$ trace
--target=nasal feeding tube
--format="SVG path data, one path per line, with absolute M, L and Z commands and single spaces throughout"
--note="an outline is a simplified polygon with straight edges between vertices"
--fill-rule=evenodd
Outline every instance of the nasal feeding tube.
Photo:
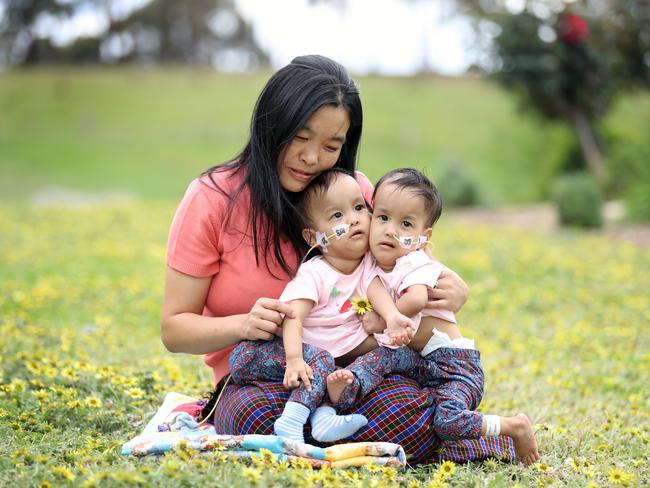
M 317 247 L 321 246 L 321 250 L 325 255 L 328 251 L 327 248 L 329 244 L 332 237 L 335 237 L 338 241 L 346 234 L 347 234 L 352 226 L 346 223 L 345 223 L 332 227 L 332 234 L 328 235 L 319 231 L 316 231 L 315 240 L 316 238 L 316 243 L 309 249 L 305 255 L 305 258 L 313 250 Z
M 420 249 L 421 246 L 430 242 L 426 235 L 419 235 L 416 240 L 414 236 L 399 236 L 396 234 L 392 234 L 393 238 L 397 240 L 402 248 L 406 249 L 410 249 L 410 248 L 415 246 L 415 250 Z

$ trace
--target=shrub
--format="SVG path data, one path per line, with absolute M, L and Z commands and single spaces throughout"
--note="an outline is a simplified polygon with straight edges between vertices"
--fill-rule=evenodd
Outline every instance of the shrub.
M 601 227 L 603 222 L 602 215 L 602 198 L 601 193 L 596 183 L 590 175 L 584 172 L 577 172 L 564 175 L 558 178 L 553 186 L 552 199 L 556 203 L 559 214 L 560 224 L 586 227 Z
M 441 195 L 444 206 L 472 206 L 480 203 L 480 193 L 477 185 L 475 181 L 462 164 L 455 162 L 446 165 L 441 174 L 437 179 L 435 183 Z
M 638 221 L 650 221 L 650 180 L 635 184 L 626 192 L 625 199 L 626 207 L 628 216 L 631 220 Z

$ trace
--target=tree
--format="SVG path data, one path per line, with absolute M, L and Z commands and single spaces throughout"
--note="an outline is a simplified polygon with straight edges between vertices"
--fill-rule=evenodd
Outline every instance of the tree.
M 527 1 L 520 12 L 514 13 L 508 10 L 506 2 L 495 0 L 476 2 L 458 0 L 463 9 L 475 17 L 480 31 L 485 32 L 486 23 L 497 27 L 491 37 L 491 62 L 487 69 L 501 84 L 517 92 L 526 106 L 530 107 L 546 118 L 564 121 L 572 127 L 580 146 L 585 165 L 601 184 L 607 180 L 607 170 L 603 160 L 601 143 L 596 129 L 598 120 L 607 112 L 616 94 L 625 89 L 642 86 L 650 86 L 650 0 L 614 0 L 571 2 L 551 2 Z
M 115 3 L 105 0 L 0 0 L 0 65 L 22 65 L 46 63 L 109 62 L 184 63 L 211 64 L 224 52 L 245 57 L 245 64 L 251 67 L 268 65 L 268 56 L 255 42 L 252 30 L 235 9 L 232 0 L 189 0 L 182 2 L 170 0 L 151 0 L 140 7 L 127 10 L 116 9 Z M 91 36 L 80 36 L 67 43 L 57 43 L 52 34 L 37 28 L 44 23 L 62 25 L 71 22 L 80 12 L 89 10 L 101 17 L 106 27 Z

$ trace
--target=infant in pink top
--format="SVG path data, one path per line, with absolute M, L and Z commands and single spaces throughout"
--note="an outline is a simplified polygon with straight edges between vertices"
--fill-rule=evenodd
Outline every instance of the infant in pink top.
M 327 350 L 335 359 L 352 351 L 368 338 L 358 314 L 352 303 L 352 299 L 366 295 L 363 291 L 377 274 L 374 261 L 370 253 L 366 253 L 361 262 L 351 273 L 345 274 L 332 267 L 322 256 L 317 256 L 301 265 L 295 277 L 286 287 L 280 297 L 280 301 L 287 302 L 300 299 L 312 301 L 314 306 L 303 321 L 303 342 Z

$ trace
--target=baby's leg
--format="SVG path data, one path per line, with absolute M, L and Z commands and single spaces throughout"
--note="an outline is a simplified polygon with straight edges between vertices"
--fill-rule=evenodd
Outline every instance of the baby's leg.
M 303 384 L 293 389 L 281 415 L 274 424 L 274 432 L 278 435 L 300 442 L 304 442 L 303 428 L 310 415 L 322 402 L 325 394 L 327 375 L 335 370 L 334 359 L 330 353 L 316 347 L 303 343 L 303 357 L 306 363 L 312 368 L 313 376 L 311 383 L 311 392 Z
M 330 393 L 330 399 L 338 408 L 347 409 L 351 407 L 382 383 L 385 376 L 394 372 L 403 372 L 410 371 L 416 368 L 420 360 L 419 354 L 407 347 L 392 349 L 384 347 L 379 347 L 359 357 L 346 369 L 353 373 L 352 381 L 346 385 L 342 383 L 347 381 L 351 376 L 339 376 L 336 389 L 330 389 L 328 380 L 328 393 Z M 333 397 L 338 396 L 336 403 Z
M 269 341 L 241 341 L 234 349 L 231 353 L 229 363 L 233 381 L 238 384 L 243 385 L 250 384 L 255 381 L 282 381 L 284 376 L 285 353 L 281 337 L 277 337 Z
M 527 417 L 523 413 L 513 417 L 500 417 L 493 415 L 484 415 L 475 411 L 482 399 L 484 378 L 478 350 L 441 348 L 428 355 L 424 362 L 435 362 L 435 366 L 426 371 L 435 371 L 438 381 L 443 381 L 434 390 L 436 406 L 433 423 L 436 434 L 443 440 L 471 439 L 487 435 L 494 436 L 501 434 L 509 436 L 513 439 L 516 457 L 527 466 L 540 459 L 532 427 Z

